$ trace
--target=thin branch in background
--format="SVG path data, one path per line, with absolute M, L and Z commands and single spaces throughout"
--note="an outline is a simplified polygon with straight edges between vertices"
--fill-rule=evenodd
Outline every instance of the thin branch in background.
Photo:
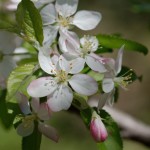
M 126 138 L 134 140 L 139 142 L 149 147 L 150 147 L 150 125 L 147 125 L 140 121 L 134 118 L 126 113 L 123 112 L 119 110 L 117 110 L 113 108 L 107 106 L 103 108 L 107 111 L 107 112 L 111 114 L 111 115 L 118 124 L 121 130 L 121 134 L 123 138 Z

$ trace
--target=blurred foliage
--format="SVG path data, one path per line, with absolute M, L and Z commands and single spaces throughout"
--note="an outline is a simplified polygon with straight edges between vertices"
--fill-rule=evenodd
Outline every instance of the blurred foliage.
M 150 13 L 150 0 L 130 0 L 130 1 L 132 5 L 132 10 L 137 13 Z

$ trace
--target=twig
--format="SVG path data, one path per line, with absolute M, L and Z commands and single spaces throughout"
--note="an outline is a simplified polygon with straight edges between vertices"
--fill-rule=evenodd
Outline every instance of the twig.
M 150 126 L 145 124 L 142 122 L 136 119 L 125 113 L 110 107 L 106 106 L 104 108 L 107 112 L 111 114 L 111 115 L 118 124 L 121 129 L 121 133 L 122 137 L 131 139 L 139 142 L 142 143 L 147 146 L 150 147 Z

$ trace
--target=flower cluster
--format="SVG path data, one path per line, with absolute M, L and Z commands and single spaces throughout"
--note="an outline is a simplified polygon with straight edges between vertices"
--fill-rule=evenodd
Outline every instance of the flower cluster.
M 124 45 L 120 48 L 117 59 L 115 60 L 111 58 L 105 58 L 101 56 L 96 53 L 100 44 L 96 36 L 86 35 L 80 38 L 78 36 L 75 32 L 71 31 L 73 28 L 75 26 L 82 30 L 88 31 L 94 29 L 98 25 L 102 18 L 100 12 L 81 10 L 77 12 L 78 0 L 56 0 L 55 4 L 50 1 L 46 0 L 41 4 L 44 4 L 44 6 L 40 8 L 40 12 L 43 22 L 43 26 L 44 36 L 43 45 L 37 44 L 36 47 L 38 50 L 38 58 L 39 64 L 41 68 L 44 72 L 45 76 L 32 81 L 29 85 L 27 89 L 28 94 L 34 99 L 31 102 L 32 112 L 29 108 L 29 105 L 25 104 L 26 109 L 21 109 L 25 115 L 22 120 L 22 122 L 17 128 L 18 133 L 23 136 L 27 136 L 33 132 L 33 127 L 34 120 L 39 121 L 39 130 L 41 132 L 55 141 L 57 141 L 57 137 L 55 134 L 49 134 L 49 132 L 54 133 L 54 130 L 50 131 L 51 129 L 50 127 L 48 130 L 41 120 L 47 119 L 48 114 L 40 112 L 49 109 L 54 112 L 63 110 L 67 110 L 71 105 L 74 97 L 74 93 L 78 93 L 79 95 L 86 96 L 88 99 L 89 108 L 95 106 L 100 109 L 104 106 L 107 101 L 113 104 L 113 96 L 115 92 L 115 86 L 118 85 L 125 88 L 128 83 L 129 77 L 117 76 L 121 70 Z M 107 131 L 101 119 L 98 114 L 94 111 L 92 116 L 90 128 L 93 138 L 98 142 L 104 141 L 107 137 Z M 84 73 L 84 68 L 88 68 L 94 72 L 99 74 L 103 74 L 105 76 L 102 80 L 101 85 L 92 77 Z M 44 103 L 40 104 L 39 98 L 46 97 L 46 108 Z M 100 85 L 103 91 L 100 91 Z M 96 104 L 94 102 L 96 98 Z M 47 129 L 48 133 L 45 132 Z M 20 104 L 22 105 L 22 101 Z
M 24 137 L 25 137 L 33 133 L 35 124 L 34 123 L 36 120 L 38 123 L 38 130 L 47 137 L 51 139 L 56 142 L 57 142 L 59 138 L 57 132 L 53 127 L 46 124 L 43 122 L 50 119 L 51 112 L 47 105 L 47 103 L 44 103 L 40 104 L 39 99 L 35 99 L 35 98 L 32 99 L 30 105 L 29 103 L 26 96 L 19 93 L 20 99 L 18 102 L 21 110 L 23 114 L 24 115 L 18 117 L 21 118 L 21 122 L 17 127 L 16 129 L 18 134 Z M 31 109 L 30 107 L 31 104 Z

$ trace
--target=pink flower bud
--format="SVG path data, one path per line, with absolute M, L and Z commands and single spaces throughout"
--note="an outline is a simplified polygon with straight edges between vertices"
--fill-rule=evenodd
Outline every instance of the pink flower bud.
M 90 131 L 92 136 L 96 142 L 101 142 L 105 141 L 108 135 L 107 131 L 102 121 L 101 120 L 100 116 L 94 111 L 92 115 L 92 119 L 90 125 Z

